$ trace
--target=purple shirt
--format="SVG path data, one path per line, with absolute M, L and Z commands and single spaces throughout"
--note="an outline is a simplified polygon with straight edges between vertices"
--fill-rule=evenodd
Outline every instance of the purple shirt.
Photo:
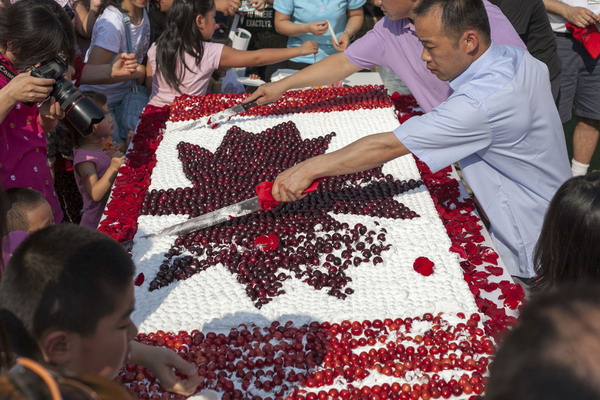
M 392 70 L 407 86 L 423 110 L 427 112 L 436 107 L 448 98 L 452 91 L 448 83 L 440 80 L 426 68 L 426 63 L 421 58 L 423 47 L 415 33 L 415 27 L 408 17 L 394 21 L 384 17 L 364 36 L 349 46 L 344 53 L 348 60 L 357 67 L 365 69 L 372 69 L 378 65 L 386 66 Z M 491 28 L 491 38 L 494 43 L 504 45 L 513 45 L 526 50 L 526 47 L 511 24 L 498 7 L 484 0 Z
M 95 164 L 98 179 L 102 178 L 110 165 L 111 161 L 111 157 L 101 150 L 75 148 L 73 152 L 74 159 L 73 164 L 76 183 L 83 198 L 83 214 L 81 220 L 80 225 L 95 229 L 97 228 L 110 193 L 110 189 L 101 201 L 96 202 L 88 195 L 81 177 L 77 171 L 76 166 L 83 162 L 91 162 Z

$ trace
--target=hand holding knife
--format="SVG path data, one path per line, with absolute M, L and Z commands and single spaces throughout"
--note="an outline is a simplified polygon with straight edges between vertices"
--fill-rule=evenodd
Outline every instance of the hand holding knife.
M 142 235 L 142 238 L 147 238 L 155 236 L 159 237 L 164 236 L 181 235 L 202 229 L 224 222 L 228 220 L 246 215 L 258 210 L 270 210 L 281 204 L 275 200 L 271 193 L 274 182 L 263 182 L 257 185 L 256 190 L 257 196 L 222 208 L 172 226 L 166 228 L 155 234 Z M 314 181 L 303 193 L 308 193 L 316 191 L 320 182 L 324 177 Z

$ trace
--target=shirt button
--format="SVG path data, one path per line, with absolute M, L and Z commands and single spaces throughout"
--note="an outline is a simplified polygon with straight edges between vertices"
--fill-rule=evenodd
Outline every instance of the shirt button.
M 45 183 L 47 185 L 49 185 L 49 182 L 46 178 Z
M 10 123 L 9 126 L 11 129 L 14 129 L 15 125 L 14 123 Z

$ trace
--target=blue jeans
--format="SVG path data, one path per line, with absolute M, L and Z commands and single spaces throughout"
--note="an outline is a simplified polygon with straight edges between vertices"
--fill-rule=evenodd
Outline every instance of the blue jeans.
M 137 86 L 138 93 L 131 91 L 122 99 L 115 103 L 110 104 L 109 109 L 113 117 L 114 123 L 114 127 L 113 138 L 115 142 L 120 143 L 126 140 L 128 132 L 131 130 L 135 131 L 140 119 L 140 114 L 149 101 L 149 92 L 144 86 L 138 85 Z

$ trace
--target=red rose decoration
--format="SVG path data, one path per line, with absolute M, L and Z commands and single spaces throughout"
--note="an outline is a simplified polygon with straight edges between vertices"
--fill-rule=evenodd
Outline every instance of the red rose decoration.
M 432 275 L 434 271 L 433 270 L 434 264 L 432 261 L 425 257 L 419 257 L 414 261 L 413 266 L 414 270 L 424 276 L 428 276 Z
M 134 283 L 137 286 L 141 286 L 143 283 L 145 279 L 145 277 L 143 273 L 139 273 L 137 277 L 135 278 Z
M 255 239 L 255 243 L 257 247 L 266 252 L 274 251 L 278 248 L 279 244 L 279 239 L 276 235 L 271 233 L 271 234 L 260 236 Z

